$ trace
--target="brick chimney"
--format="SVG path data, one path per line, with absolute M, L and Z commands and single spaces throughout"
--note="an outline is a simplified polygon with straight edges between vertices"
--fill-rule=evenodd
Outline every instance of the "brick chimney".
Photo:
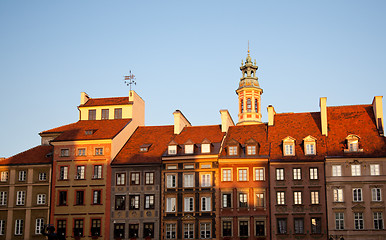
M 180 134 L 184 127 L 187 126 L 191 126 L 191 124 L 190 123 L 182 113 L 180 110 L 177 110 L 173 113 L 174 117 L 174 134 Z
M 83 92 L 81 92 L 81 98 L 80 105 L 82 105 L 86 103 L 89 99 L 89 97 L 87 93 Z
M 274 124 L 274 117 L 276 113 L 273 106 L 271 105 L 270 104 L 267 108 L 268 112 L 268 126 L 273 126 Z
M 375 96 L 372 103 L 373 107 L 374 114 L 378 131 L 381 136 L 384 136 L 384 131 L 383 112 L 383 107 L 382 100 L 383 96 Z
M 227 132 L 229 128 L 229 126 L 233 126 L 235 125 L 232 118 L 229 113 L 228 110 L 220 110 L 221 118 L 221 126 L 222 132 Z
M 320 100 L 320 105 L 319 103 L 320 108 L 321 118 L 321 125 L 322 135 L 327 136 L 328 134 L 327 116 L 327 108 L 326 104 L 327 98 L 325 97 L 321 97 Z

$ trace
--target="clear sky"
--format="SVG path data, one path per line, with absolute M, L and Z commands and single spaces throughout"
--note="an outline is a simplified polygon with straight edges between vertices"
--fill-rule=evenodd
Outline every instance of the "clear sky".
M 271 103 L 277 112 L 306 112 L 319 110 L 319 97 L 327 97 L 327 106 L 362 104 L 370 104 L 374 96 L 386 94 L 386 1 L 325 1 L 135 1 L 68 0 L 64 1 L 40 0 L 2 0 L 0 4 L 0 102 L 2 116 L 0 122 L 0 156 L 8 157 L 40 144 L 39 132 L 77 121 L 79 114 L 77 108 L 80 102 L 80 92 L 85 91 L 92 97 L 128 96 L 129 88 L 123 83 L 123 78 L 131 69 L 136 76 L 137 85 L 133 89 L 146 101 L 146 125 L 173 125 L 173 111 L 180 109 L 193 125 L 220 124 L 219 109 L 228 109 L 237 123 L 237 97 L 235 93 L 241 74 L 239 67 L 247 55 L 248 39 L 250 43 L 251 57 L 257 61 L 259 82 L 264 92 L 262 96 L 263 120 L 267 121 L 266 107 Z

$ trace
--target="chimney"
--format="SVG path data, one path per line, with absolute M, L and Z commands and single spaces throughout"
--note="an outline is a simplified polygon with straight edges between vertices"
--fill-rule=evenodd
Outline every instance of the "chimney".
M 327 117 L 327 109 L 326 104 L 327 98 L 325 97 L 321 97 L 320 100 L 320 105 L 319 103 L 320 108 L 321 120 L 321 125 L 322 135 L 328 136 Z
M 87 93 L 83 92 L 81 92 L 81 100 L 80 105 L 82 105 L 86 103 L 89 99 L 89 97 Z
M 271 105 L 270 104 L 267 108 L 268 114 L 268 126 L 273 126 L 274 124 L 274 117 L 276 113 L 273 106 Z
M 372 103 L 373 107 L 374 115 L 376 123 L 376 126 L 380 135 L 383 136 L 384 136 L 384 132 L 383 115 L 383 107 L 382 100 L 383 96 L 375 96 Z
M 180 134 L 184 127 L 187 126 L 191 126 L 191 124 L 190 123 L 182 113 L 180 110 L 177 110 L 173 113 L 174 117 L 174 134 Z
M 235 125 L 232 118 L 229 113 L 228 110 L 220 110 L 221 118 L 221 128 L 222 132 L 227 132 L 229 128 L 229 126 L 233 126 Z

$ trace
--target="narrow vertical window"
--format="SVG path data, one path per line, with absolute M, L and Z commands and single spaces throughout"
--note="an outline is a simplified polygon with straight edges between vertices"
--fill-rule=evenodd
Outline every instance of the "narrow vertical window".
M 251 100 L 249 97 L 247 100 L 247 112 L 251 112 L 252 108 L 252 105 Z
M 108 120 L 109 118 L 109 109 L 102 109 L 102 117 L 101 115 L 102 120 Z
M 344 230 L 344 213 L 342 212 L 337 212 L 339 213 L 335 213 L 335 229 L 338 230 Z
M 94 109 L 90 109 L 88 112 L 88 120 L 96 120 L 96 110 Z
M 42 234 L 42 233 L 44 229 L 44 219 L 42 218 L 37 218 L 35 224 L 35 234 Z
M 115 108 L 114 111 L 114 119 L 122 119 L 122 108 Z

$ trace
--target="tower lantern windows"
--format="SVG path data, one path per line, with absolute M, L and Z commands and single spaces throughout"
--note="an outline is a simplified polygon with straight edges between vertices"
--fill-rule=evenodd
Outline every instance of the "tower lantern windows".
M 247 112 L 251 112 L 252 108 L 252 105 L 251 100 L 249 97 L 247 100 Z
M 258 112 L 258 102 L 256 98 L 255 101 L 255 112 Z
M 244 106 L 243 99 L 241 99 L 240 106 L 240 112 L 244 112 Z

